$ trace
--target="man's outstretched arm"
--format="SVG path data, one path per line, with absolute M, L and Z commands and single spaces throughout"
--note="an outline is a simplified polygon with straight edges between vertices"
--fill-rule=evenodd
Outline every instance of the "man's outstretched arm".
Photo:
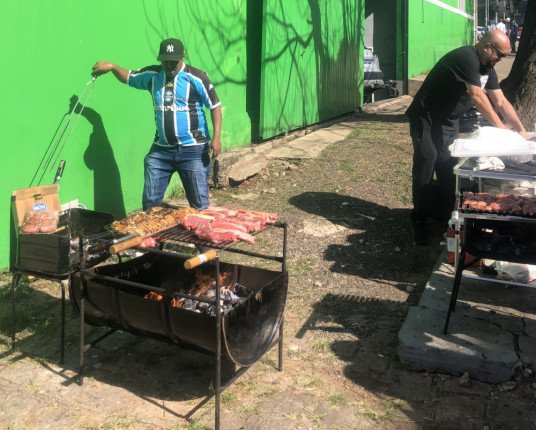
M 107 73 L 111 71 L 118 80 L 123 83 L 127 83 L 128 78 L 129 74 L 129 70 L 127 70 L 117 65 L 110 62 L 102 61 L 98 61 L 92 68 L 92 75 L 97 76 Z
M 526 131 L 517 114 L 514 108 L 511 104 L 506 98 L 502 90 L 498 89 L 499 90 L 488 90 L 487 92 L 490 99 L 493 104 L 498 110 L 506 122 L 508 124 L 516 131 L 521 134 L 525 138 L 527 138 Z

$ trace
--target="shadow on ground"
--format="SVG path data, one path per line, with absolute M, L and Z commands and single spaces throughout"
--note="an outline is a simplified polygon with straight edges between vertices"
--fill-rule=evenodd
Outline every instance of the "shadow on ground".
M 324 251 L 324 260 L 332 261 L 331 272 L 357 276 L 379 282 L 383 281 L 396 282 L 398 288 L 405 290 L 409 283 L 424 285 L 440 252 L 439 242 L 442 238 L 440 225 L 434 237 L 434 242 L 428 247 L 415 247 L 412 242 L 409 220 L 409 209 L 393 209 L 351 196 L 325 192 L 305 192 L 289 199 L 290 203 L 303 211 L 320 216 L 335 224 L 341 225 L 353 232 L 348 235 L 344 245 L 337 244 L 329 245 Z M 422 273 L 422 267 L 430 267 L 430 272 Z
M 193 401 L 191 407 L 208 395 L 212 395 L 212 377 L 215 371 L 214 357 L 147 338 L 139 337 L 121 331 L 117 331 L 87 351 L 85 355 L 86 364 L 85 376 L 105 384 L 122 388 L 178 417 L 184 417 L 185 411 L 175 411 L 166 406 L 164 402 Z M 39 281 L 33 285 L 21 280 L 17 289 L 16 322 L 17 340 L 15 350 L 11 349 L 7 340 L 11 338 L 12 328 L 11 297 L 6 293 L 2 298 L 3 309 L 1 319 L 0 332 L 5 340 L 0 357 L 15 362 L 30 356 L 46 369 L 63 377 L 63 385 L 78 384 L 79 356 L 79 317 L 68 300 L 66 307 L 66 326 L 65 361 L 60 372 L 48 363 L 59 363 L 60 355 L 60 319 L 61 299 L 54 296 L 55 292 L 41 291 Z M 107 328 L 93 327 L 86 324 L 86 343 L 90 343 L 107 332 Z M 234 367 L 228 360 L 222 360 L 222 385 L 230 378 L 234 371 Z

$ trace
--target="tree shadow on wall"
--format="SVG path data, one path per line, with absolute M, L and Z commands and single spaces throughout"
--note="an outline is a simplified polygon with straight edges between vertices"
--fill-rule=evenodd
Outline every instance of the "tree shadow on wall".
M 291 7 L 282 0 L 274 0 L 267 4 L 253 0 L 241 2 L 220 2 L 216 16 L 205 9 L 202 2 L 171 2 L 167 6 L 153 4 L 146 0 L 143 4 L 147 25 L 151 32 L 147 37 L 150 45 L 149 35 L 157 34 L 161 37 L 172 35 L 184 38 L 186 49 L 193 66 L 200 67 L 207 71 L 217 90 L 223 85 L 246 86 L 246 110 L 251 124 L 251 140 L 256 141 L 293 129 L 355 111 L 360 101 L 359 89 L 362 84 L 362 65 L 359 56 L 359 47 L 362 43 L 360 29 L 364 10 L 356 0 L 340 0 L 327 7 L 327 0 L 309 0 L 305 3 Z M 304 67 L 304 55 L 309 49 L 315 63 L 309 68 Z M 196 22 L 200 31 L 190 34 L 184 30 L 190 27 L 186 20 Z M 246 59 L 240 58 L 244 38 L 246 43 Z M 171 14 L 176 17 L 172 22 L 165 19 Z M 263 79 L 267 82 L 263 91 L 261 83 Z M 315 72 L 315 83 L 310 81 Z M 265 41 L 271 46 L 263 47 Z M 244 5 L 247 13 L 244 18 Z M 236 64 L 232 63 L 236 55 Z
M 360 100 L 359 89 L 362 83 L 361 65 L 358 46 L 362 43 L 359 28 L 363 12 L 353 0 L 342 0 L 336 4 L 341 10 L 340 15 L 343 19 L 332 19 L 332 14 L 326 12 L 325 2 L 321 0 L 309 0 L 302 12 L 308 15 L 304 18 L 310 30 L 300 30 L 299 26 L 294 24 L 284 3 L 282 0 L 265 13 L 266 25 L 282 39 L 279 43 L 275 42 L 271 53 L 266 52 L 265 63 L 265 72 L 276 71 L 278 77 L 273 77 L 275 94 L 270 97 L 278 97 L 278 114 L 274 114 L 272 118 L 266 113 L 265 123 L 260 126 L 264 128 L 266 134 L 276 134 L 295 128 L 332 118 L 356 110 Z M 314 70 L 304 69 L 305 54 L 313 49 Z M 315 74 L 314 92 L 309 88 L 313 70 Z M 268 67 L 270 63 L 278 67 Z
M 93 171 L 94 200 L 93 204 L 94 210 L 108 212 L 112 212 L 117 219 L 124 218 L 126 214 L 123 197 L 120 175 L 111 144 L 109 140 L 100 114 L 90 107 L 81 108 L 80 103 L 76 108 L 76 113 L 80 114 L 92 125 L 93 129 L 89 137 L 88 145 L 84 153 L 84 161 L 89 170 Z M 70 100 L 72 110 L 78 100 L 77 96 L 73 95 Z

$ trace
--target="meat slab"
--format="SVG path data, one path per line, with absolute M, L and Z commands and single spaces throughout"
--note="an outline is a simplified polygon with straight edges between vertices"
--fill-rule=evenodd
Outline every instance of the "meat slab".
M 212 206 L 199 213 L 188 215 L 179 223 L 185 228 L 194 232 L 198 238 L 220 244 L 242 241 L 253 244 L 255 239 L 251 233 L 256 233 L 265 229 L 267 224 L 274 224 L 278 219 L 278 215 L 274 213 L 255 211 L 240 209 L 234 209 L 222 206 Z

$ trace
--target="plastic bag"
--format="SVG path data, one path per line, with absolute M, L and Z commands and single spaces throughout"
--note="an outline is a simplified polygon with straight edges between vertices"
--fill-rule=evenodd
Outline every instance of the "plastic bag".
M 58 211 L 38 211 L 28 210 L 25 214 L 21 227 L 21 232 L 26 234 L 45 233 L 52 233 L 56 231 L 59 219 L 59 215 Z
M 506 280 L 510 279 L 515 282 L 524 283 L 528 283 L 536 279 L 536 265 L 532 265 L 516 263 L 501 261 L 496 261 L 494 264 L 495 269 L 498 273 L 498 276 Z
M 497 157 L 491 157 L 481 156 L 476 159 L 476 165 L 474 170 L 482 170 L 486 169 L 491 170 L 504 170 L 505 165 L 501 159 Z
M 494 127 L 483 127 L 476 133 L 471 135 L 466 139 L 456 139 L 453 144 L 448 147 L 453 157 L 475 157 L 484 156 L 525 155 L 530 156 L 536 154 L 536 143 L 525 139 L 519 133 L 506 129 L 501 129 Z

